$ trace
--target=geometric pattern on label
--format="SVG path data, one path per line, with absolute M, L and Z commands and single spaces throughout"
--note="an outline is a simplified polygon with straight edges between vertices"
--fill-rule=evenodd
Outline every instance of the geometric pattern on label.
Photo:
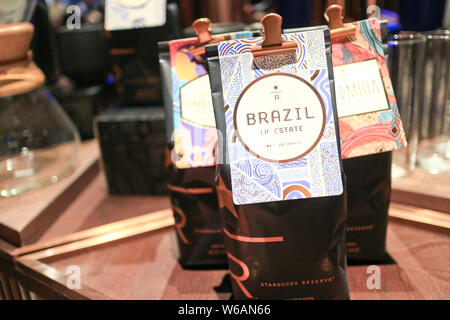
M 338 154 L 333 111 L 328 74 L 325 50 L 324 34 L 322 30 L 315 30 L 283 35 L 284 39 L 298 43 L 296 58 L 292 59 L 290 55 L 280 56 L 284 63 L 294 61 L 284 66 L 277 60 L 277 56 L 265 57 L 256 61 L 251 53 L 251 47 L 259 43 L 257 39 L 236 40 L 221 42 L 218 46 L 226 124 L 226 140 L 231 171 L 233 202 L 238 205 L 243 204 L 295 199 L 307 197 L 319 197 L 343 194 L 343 188 L 339 161 L 332 160 L 338 158 Z M 236 136 L 233 117 L 237 100 L 250 83 L 264 75 L 272 74 L 282 72 L 295 75 L 313 86 L 323 102 L 325 129 L 317 144 L 306 155 L 301 158 L 283 163 L 269 162 L 258 158 L 247 150 Z M 301 134 L 301 131 L 290 132 L 286 134 Z M 255 118 L 259 108 L 255 106 Z M 283 94 L 296 94 L 292 92 L 283 92 Z M 254 139 L 264 139 L 255 135 Z M 325 155 L 320 154 L 325 151 Z

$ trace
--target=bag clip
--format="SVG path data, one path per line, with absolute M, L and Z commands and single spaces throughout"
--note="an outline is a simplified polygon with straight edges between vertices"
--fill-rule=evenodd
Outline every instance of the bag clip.
M 329 6 L 324 14 L 325 18 L 329 24 L 330 32 L 330 37 L 333 39 L 350 37 L 355 35 L 356 30 L 356 26 L 352 25 L 347 25 L 347 26 L 343 24 L 343 18 L 342 14 L 343 10 L 342 6 L 336 4 Z
M 297 43 L 294 41 L 284 41 L 281 35 L 282 18 L 279 14 L 271 13 L 266 15 L 262 18 L 260 22 L 263 28 L 263 41 L 261 46 L 256 46 L 251 48 L 252 53 L 254 57 L 283 54 L 294 53 L 295 55 L 297 48 Z
M 205 54 L 205 45 L 216 43 L 229 39 L 225 36 L 211 36 L 211 23 L 210 19 L 206 18 L 200 18 L 196 20 L 192 23 L 193 30 L 197 33 L 199 43 L 193 46 L 187 50 L 196 60 L 204 60 L 200 57 Z

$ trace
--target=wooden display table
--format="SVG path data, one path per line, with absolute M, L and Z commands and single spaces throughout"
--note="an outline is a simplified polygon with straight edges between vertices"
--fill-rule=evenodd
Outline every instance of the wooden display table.
M 141 196 L 108 196 L 103 175 L 97 171 L 93 178 L 77 193 L 73 201 L 62 207 L 52 224 L 47 219 L 48 227 L 36 237 L 38 244 L 50 243 L 56 239 L 66 239 L 82 229 L 99 232 L 104 229 L 90 229 L 116 222 L 125 229 L 112 229 L 101 236 L 93 237 L 98 245 L 72 250 L 86 239 L 78 238 L 60 247 L 67 249 L 67 253 L 54 255 L 56 248 L 17 255 L 21 248 L 0 239 L 0 277 L 1 283 L 0 298 L 41 299 L 229 299 L 231 295 L 228 270 L 183 270 L 176 259 L 175 231 L 168 217 L 158 230 L 138 232 L 134 235 L 126 232 L 125 224 L 119 221 L 138 221 L 125 219 L 140 219 L 143 215 L 156 211 L 163 216 L 169 207 L 169 199 L 164 196 L 147 197 Z M 450 259 L 450 232 L 445 227 L 434 227 L 421 223 L 408 222 L 402 218 L 412 213 L 441 214 L 398 203 L 392 203 L 387 238 L 387 248 L 392 260 L 379 265 L 381 269 L 381 290 L 371 290 L 367 289 L 367 265 L 349 265 L 348 274 L 351 299 L 450 299 L 449 263 Z M 66 272 L 70 266 L 79 266 L 82 288 L 72 290 L 66 286 L 68 278 Z M 49 191 L 40 190 L 23 196 L 32 198 L 32 193 Z M 2 201 L 12 201 L 12 199 L 0 199 L 0 208 Z M 120 240 L 121 234 L 128 234 Z M 60 188 L 65 187 L 61 181 Z

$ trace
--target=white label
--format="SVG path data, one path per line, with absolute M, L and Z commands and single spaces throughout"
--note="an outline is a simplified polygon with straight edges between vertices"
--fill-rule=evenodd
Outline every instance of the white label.
M 342 65 L 334 67 L 337 107 L 338 115 L 340 118 L 354 115 L 390 109 L 387 99 L 378 63 L 375 58 L 370 60 Z
M 151 27 L 155 27 L 164 25 L 166 21 L 166 0 L 106 0 L 105 9 L 105 28 L 107 31 L 138 28 Z
M 325 125 L 325 110 L 323 102 L 318 93 L 313 86 L 300 77 L 285 73 L 276 73 L 260 77 L 249 85 L 241 94 L 236 105 L 234 117 L 236 133 L 239 139 L 249 152 L 261 159 L 272 162 L 288 162 L 302 157 L 309 153 L 316 145 L 322 136 Z
M 210 88 L 210 84 L 208 75 L 204 75 L 183 86 L 180 90 L 181 112 L 181 117 L 186 121 L 205 127 L 215 128 L 215 120 Z

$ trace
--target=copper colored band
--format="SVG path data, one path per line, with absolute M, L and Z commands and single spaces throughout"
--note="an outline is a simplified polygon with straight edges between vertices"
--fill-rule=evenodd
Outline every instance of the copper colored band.
M 270 242 L 283 242 L 284 240 L 282 236 L 278 237 L 251 237 L 236 235 L 229 233 L 224 227 L 223 229 L 224 233 L 230 238 L 238 241 L 245 242 L 255 242 L 259 243 Z
M 172 191 L 189 194 L 209 194 L 214 192 L 213 188 L 184 188 L 175 186 L 168 184 L 168 188 Z

